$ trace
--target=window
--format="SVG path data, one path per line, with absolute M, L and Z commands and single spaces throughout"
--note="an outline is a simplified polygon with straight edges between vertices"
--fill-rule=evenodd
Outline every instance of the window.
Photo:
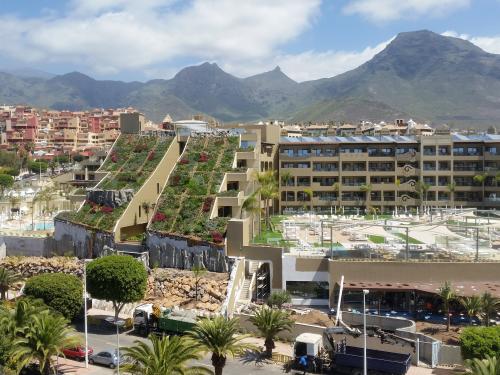
M 310 186 L 310 177 L 297 177 L 297 186 Z
M 433 146 L 424 146 L 423 151 L 424 155 L 428 155 L 432 156 L 436 154 L 436 148 Z
M 301 281 L 286 281 L 286 289 L 290 294 L 292 298 L 311 299 L 329 299 L 329 282 Z

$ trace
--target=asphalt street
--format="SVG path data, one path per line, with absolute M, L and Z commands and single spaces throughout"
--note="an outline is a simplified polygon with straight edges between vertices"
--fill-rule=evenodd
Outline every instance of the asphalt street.
M 226 375 L 245 375 L 283 374 L 283 368 L 270 362 L 265 362 L 250 355 L 244 358 L 229 358 L 223 372 Z M 104 350 L 116 350 L 116 334 L 111 330 L 91 330 L 88 335 L 88 345 L 93 348 L 94 353 Z M 120 346 L 131 346 L 137 340 L 146 341 L 148 339 L 125 332 L 120 334 Z M 193 364 L 206 366 L 212 369 L 209 355 L 198 362 L 193 362 Z M 103 367 L 99 374 L 114 374 L 116 371 Z

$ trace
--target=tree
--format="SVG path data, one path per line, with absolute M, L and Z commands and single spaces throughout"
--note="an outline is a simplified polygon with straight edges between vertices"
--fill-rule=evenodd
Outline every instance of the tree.
M 43 300 L 47 306 L 62 314 L 66 319 L 71 320 L 80 312 L 82 305 L 82 299 L 83 291 L 82 282 L 76 276 L 62 273 L 48 273 L 34 276 L 27 280 L 24 290 L 25 295 L 35 298 L 39 298 Z
M 398 205 L 399 191 L 401 183 L 401 180 L 398 178 L 396 178 L 395 181 L 396 190 L 395 191 L 395 203 L 396 201 L 395 208 L 395 213 L 397 216 L 398 212 Z
M 202 266 L 193 266 L 191 270 L 193 273 L 195 280 L 195 298 L 196 302 L 198 300 L 198 296 L 199 284 L 201 280 L 202 277 L 206 274 L 207 270 Z
M 500 375 L 500 357 L 496 356 L 491 356 L 487 355 L 484 359 L 475 358 L 466 360 L 464 363 L 468 371 L 467 373 L 471 373 L 473 375 Z
M 19 370 L 23 367 L 34 361 L 39 361 L 41 373 L 45 375 L 50 374 L 52 357 L 62 354 L 64 349 L 76 346 L 80 343 L 80 339 L 76 331 L 68 325 L 66 320 L 62 316 L 53 314 L 48 312 L 43 312 L 33 317 L 25 331 L 22 337 L 15 339 L 13 343 L 13 349 L 12 360 L 16 363 Z
M 368 183 L 369 184 L 362 184 L 360 187 L 360 191 L 365 193 L 365 211 L 367 207 L 368 209 L 368 201 L 372 200 L 371 199 L 371 194 L 372 188 L 373 190 L 372 184 Z
M 28 164 L 28 169 L 33 173 L 37 173 L 46 172 L 48 168 L 48 164 L 44 161 L 30 161 Z
M 20 274 L 14 273 L 7 269 L 2 267 L 0 267 L 0 294 L 1 300 L 6 300 L 6 296 L 8 291 L 12 285 L 22 279 Z
M 111 255 L 100 258 L 94 260 L 87 265 L 87 289 L 92 297 L 95 298 L 112 302 L 115 312 L 115 320 L 118 320 L 118 316 L 124 305 L 128 303 L 139 301 L 143 298 L 146 290 L 147 282 L 147 273 L 142 263 L 131 256 L 123 255 Z
M 454 198 L 456 187 L 456 183 L 454 182 L 450 182 L 452 183 L 447 184 L 447 188 L 449 192 L 450 196 L 450 204 L 451 208 L 454 208 Z
M 152 204 L 148 202 L 145 201 L 141 203 L 141 206 L 145 213 L 147 218 L 148 223 L 149 221 L 149 214 L 152 208 Z
M 475 182 L 480 185 L 481 185 L 482 189 L 482 202 L 484 205 L 485 193 L 485 183 L 488 176 L 487 173 L 484 173 L 476 175 L 473 178 L 474 182 Z
M 211 361 L 215 371 L 215 375 L 222 375 L 226 360 L 228 356 L 233 357 L 248 349 L 253 349 L 252 345 L 240 342 L 247 336 L 238 335 L 238 321 L 235 319 L 226 320 L 223 316 L 218 316 L 211 319 L 204 319 L 199 322 L 189 334 L 196 344 L 200 346 L 204 351 L 212 353 Z
M 482 312 L 482 304 L 481 297 L 477 296 L 472 296 L 468 297 L 463 297 L 458 300 L 466 312 L 468 316 L 471 321 L 470 323 L 472 324 L 472 320 L 474 317 L 478 317 Z
M 486 292 L 482 294 L 481 298 L 482 312 L 485 322 L 486 326 L 489 326 L 490 322 L 490 317 L 500 311 L 500 299 L 498 298 L 493 297 L 489 292 Z
M 5 333 L 13 339 L 16 336 L 24 332 L 24 331 L 33 317 L 42 313 L 48 311 L 48 307 L 44 304 L 42 300 L 29 298 L 22 298 L 17 300 L 13 308 L 8 308 L 0 309 L 0 325 Z
M 428 192 L 431 186 L 431 185 L 424 182 L 418 181 L 416 185 L 416 189 L 418 194 L 419 194 L 421 202 L 421 209 L 427 206 L 427 204 Z
M 51 160 L 50 160 L 48 164 L 48 168 L 50 168 L 52 176 L 53 175 L 55 174 L 55 169 L 57 165 L 56 161 L 53 159 Z
M 335 182 L 332 186 L 332 190 L 336 193 L 338 205 L 340 206 L 341 200 L 341 183 L 339 182 Z
M 304 193 L 308 198 L 310 202 L 310 212 L 313 212 L 313 193 L 312 189 L 304 189 L 303 191 Z
M 121 366 L 122 372 L 137 375 L 160 375 L 169 374 L 174 375 L 201 374 L 212 374 L 212 371 L 202 366 L 189 366 L 188 362 L 195 361 L 201 359 L 201 349 L 198 345 L 194 345 L 184 337 L 174 336 L 165 336 L 160 338 L 155 335 L 149 335 L 150 344 L 136 340 L 133 346 L 121 348 L 125 360 L 125 364 Z
M 271 224 L 269 219 L 270 215 L 270 200 L 276 199 L 278 196 L 278 184 L 276 180 L 275 170 L 269 170 L 261 173 L 257 173 L 256 177 L 259 187 L 257 190 L 261 198 L 264 202 L 265 216 L 265 221 L 266 229 L 269 230 L 271 229 Z
M 500 326 L 493 326 L 491 327 L 468 327 L 464 328 L 460 335 L 460 344 L 462 355 L 464 359 L 480 358 L 484 358 L 489 355 L 494 356 L 500 354 Z
M 3 196 L 6 189 L 11 188 L 14 184 L 14 179 L 11 175 L 2 173 L 0 175 L 0 192 L 2 196 Z
M 250 322 L 254 324 L 264 337 L 265 341 L 266 355 L 268 357 L 272 357 L 272 351 L 275 347 L 274 340 L 277 334 L 283 331 L 290 331 L 293 324 L 293 322 L 290 318 L 289 314 L 285 311 L 263 307 L 254 314 L 250 318 Z
M 241 210 L 240 218 L 242 218 L 242 216 L 243 212 L 247 212 L 251 215 L 252 225 L 252 229 L 251 238 L 255 237 L 254 236 L 254 215 L 258 213 L 258 218 L 259 232 L 260 234 L 260 220 L 261 222 L 260 215 L 261 211 L 260 204 L 259 200 L 257 198 L 257 194 L 258 193 L 254 192 L 244 200 Z
M 12 211 L 19 205 L 21 201 L 20 198 L 14 195 L 12 195 L 10 197 L 9 195 L 10 212 L 10 216 L 12 220 Z
M 452 289 L 451 285 L 447 280 L 439 290 L 439 295 L 442 301 L 445 314 L 446 314 L 447 322 L 447 331 L 449 331 L 450 327 L 450 304 L 454 299 L 455 301 L 456 297 L 455 293 Z
M 281 309 L 284 304 L 292 302 L 291 301 L 291 296 L 289 292 L 285 290 L 281 290 L 279 291 L 275 291 L 271 293 L 266 302 L 268 306 L 273 307 L 277 307 L 275 308 Z

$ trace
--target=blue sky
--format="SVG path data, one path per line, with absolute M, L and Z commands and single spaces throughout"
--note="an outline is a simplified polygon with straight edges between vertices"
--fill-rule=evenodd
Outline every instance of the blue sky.
M 500 53 L 500 0 L 249 0 L 245 1 L 223 0 L 20 0 L 16 1 L 3 1 L 0 10 L 0 57 L 0 68 L 9 69 L 24 67 L 38 69 L 58 74 L 77 70 L 101 79 L 144 80 L 155 78 L 170 78 L 182 67 L 207 61 L 216 62 L 226 71 L 242 77 L 268 70 L 279 64 L 286 74 L 299 81 L 332 76 L 354 68 L 373 57 L 399 32 L 425 29 L 467 39 L 491 53 Z

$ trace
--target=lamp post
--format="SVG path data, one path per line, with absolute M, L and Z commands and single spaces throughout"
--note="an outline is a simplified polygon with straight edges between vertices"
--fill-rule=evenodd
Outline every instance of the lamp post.
M 84 259 L 84 290 L 83 294 L 84 302 L 84 325 L 85 347 L 85 368 L 88 368 L 88 333 L 87 312 L 87 286 L 86 271 L 86 267 L 87 263 L 91 261 L 90 259 Z
M 120 374 L 120 350 L 119 331 L 120 327 L 124 326 L 125 325 L 125 321 L 119 318 L 115 319 L 114 317 L 110 317 L 105 319 L 111 323 L 116 325 L 117 345 L 117 351 L 116 349 L 117 357 L 117 367 L 116 367 L 118 375 Z
M 363 336 L 364 340 L 363 349 L 363 375 L 367 375 L 367 342 L 366 323 L 366 296 L 369 292 L 369 290 L 365 289 L 363 289 Z

